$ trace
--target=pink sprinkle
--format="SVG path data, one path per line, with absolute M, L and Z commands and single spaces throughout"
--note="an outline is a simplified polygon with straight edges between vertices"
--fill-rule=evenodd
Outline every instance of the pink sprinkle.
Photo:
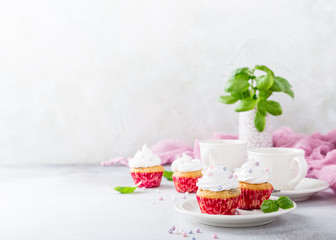
M 237 180 L 238 176 L 238 175 L 234 175 L 234 176 Z
M 233 175 L 231 173 L 228 178 L 231 179 L 233 178 Z
M 200 233 L 200 229 L 199 228 L 195 230 L 197 232 L 195 233 Z
M 217 234 L 213 234 L 212 238 L 213 236 L 213 239 L 217 239 Z
M 210 171 L 207 175 L 210 177 L 213 175 Z
M 213 169 L 215 167 L 211 166 L 210 165 L 209 169 Z
M 161 201 L 163 200 L 163 197 L 161 196 L 157 199 Z
M 187 237 L 187 235 L 184 231 L 182 234 L 183 237 Z
M 269 172 L 269 169 L 267 168 L 265 168 L 265 172 Z
M 258 166 L 261 164 L 258 162 L 256 162 L 255 165 Z

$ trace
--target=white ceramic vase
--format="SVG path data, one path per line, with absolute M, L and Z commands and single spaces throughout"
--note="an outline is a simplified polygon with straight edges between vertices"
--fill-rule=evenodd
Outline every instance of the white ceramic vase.
M 256 128 L 254 122 L 256 111 L 255 109 L 252 110 L 247 112 L 243 112 L 239 113 L 239 140 L 242 140 L 247 141 L 247 148 L 250 149 L 259 148 L 272 147 L 273 145 L 271 126 L 271 121 L 270 116 L 268 113 L 266 116 L 266 123 L 265 128 L 263 132 L 259 132 Z

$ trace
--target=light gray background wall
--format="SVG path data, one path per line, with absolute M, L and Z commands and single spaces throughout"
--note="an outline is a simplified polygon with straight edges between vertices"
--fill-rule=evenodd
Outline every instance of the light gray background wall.
M 164 138 L 178 138 L 192 143 L 194 138 L 209 138 L 214 131 L 237 133 L 237 116 L 232 107 L 217 102 L 218 97 L 222 94 L 227 76 L 237 67 L 265 64 L 290 81 L 296 94 L 296 98 L 293 102 L 287 95 L 278 95 L 273 98 L 282 102 L 284 115 L 273 119 L 273 129 L 284 125 L 292 127 L 295 131 L 307 134 L 317 131 L 324 133 L 335 127 L 336 111 L 335 107 L 336 97 L 336 1 L 328 0 L 292 1 L 247 0 L 221 1 L 180 0 L 158 1 L 93 0 L 17 1 L 1 2 L 0 16 L 0 163 L 62 163 L 99 162 L 118 155 L 129 157 L 144 143 L 150 145 Z

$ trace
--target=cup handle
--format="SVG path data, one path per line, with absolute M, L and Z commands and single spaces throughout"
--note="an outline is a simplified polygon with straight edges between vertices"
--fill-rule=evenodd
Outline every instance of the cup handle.
M 206 149 L 204 154 L 201 159 L 203 164 L 203 168 L 206 168 L 210 166 L 209 159 L 209 155 L 210 149 Z
M 288 182 L 288 187 L 293 188 L 298 184 L 300 180 L 301 180 L 306 176 L 308 168 L 307 163 L 305 159 L 306 158 L 300 157 L 294 157 L 291 162 L 291 165 L 289 166 L 294 166 L 295 162 L 298 164 L 299 171 L 297 176 L 293 179 Z
M 202 158 L 203 166 L 205 168 L 209 167 L 211 165 L 210 161 L 210 157 L 213 153 L 215 150 L 214 148 L 210 148 L 206 150 L 204 156 L 204 158 Z

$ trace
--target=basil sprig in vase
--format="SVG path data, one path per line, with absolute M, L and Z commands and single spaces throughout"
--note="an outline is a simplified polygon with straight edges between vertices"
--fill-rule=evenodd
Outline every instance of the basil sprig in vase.
M 294 99 L 294 92 L 292 91 L 290 83 L 285 79 L 279 76 L 275 76 L 272 70 L 265 66 L 261 65 L 258 65 L 251 69 L 247 67 L 236 69 L 227 82 L 225 88 L 226 95 L 220 97 L 220 102 L 227 104 L 233 104 L 238 102 L 238 106 L 234 110 L 240 113 L 239 120 L 239 139 L 248 141 L 248 148 L 273 147 L 270 115 L 278 116 L 282 114 L 282 110 L 281 106 L 278 102 L 268 99 L 276 92 L 282 92 L 288 95 Z M 256 76 L 255 74 L 256 70 L 263 74 Z

